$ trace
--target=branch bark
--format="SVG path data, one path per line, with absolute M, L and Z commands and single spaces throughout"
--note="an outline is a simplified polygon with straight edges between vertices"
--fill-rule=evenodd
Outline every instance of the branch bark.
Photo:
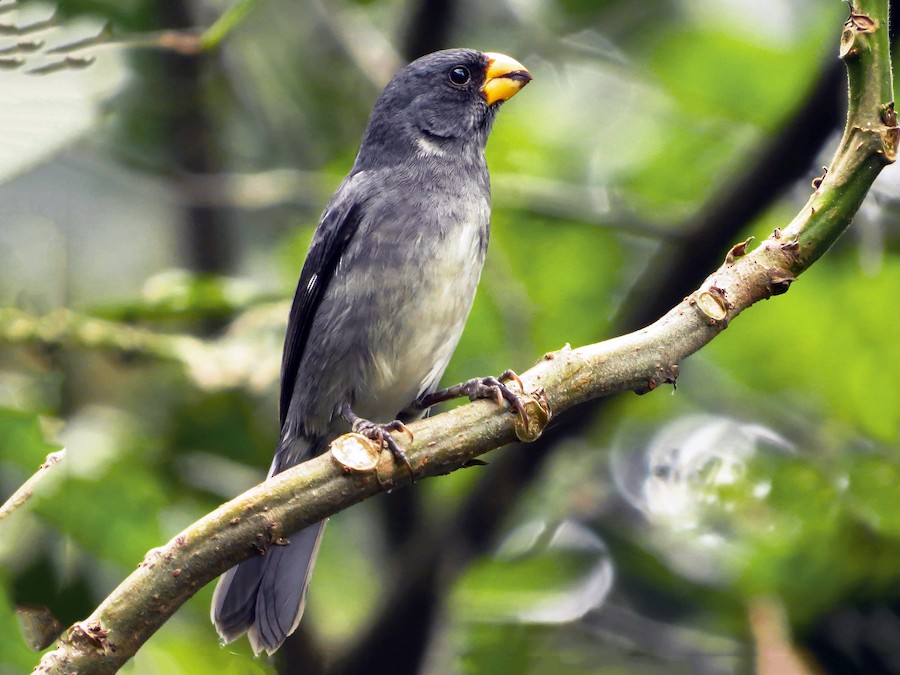
M 692 293 L 649 327 L 604 342 L 550 353 L 521 377 L 534 412 L 542 401 L 555 415 L 587 400 L 629 390 L 644 393 L 677 379 L 678 364 L 720 334 L 742 311 L 759 301 L 786 292 L 796 277 L 816 261 L 845 230 L 881 168 L 895 160 L 900 133 L 894 112 L 887 30 L 886 0 L 855 0 L 841 38 L 841 56 L 847 65 L 850 89 L 847 123 L 844 136 L 830 169 L 802 210 L 783 230 L 777 230 L 749 254 L 744 243 L 733 247 L 723 264 Z M 385 452 L 374 470 L 349 473 L 328 453 L 283 473 L 237 497 L 183 531 L 166 545 L 149 553 L 141 564 L 87 619 L 72 626 L 61 639 L 56 650 L 45 655 L 36 671 L 47 673 L 114 673 L 198 589 L 238 562 L 281 542 L 281 538 L 373 495 L 409 481 L 406 467 L 396 466 Z M 534 432 L 517 425 L 516 417 L 483 400 L 411 425 L 416 440 L 406 449 L 416 479 L 443 474 L 465 466 L 478 456 Z

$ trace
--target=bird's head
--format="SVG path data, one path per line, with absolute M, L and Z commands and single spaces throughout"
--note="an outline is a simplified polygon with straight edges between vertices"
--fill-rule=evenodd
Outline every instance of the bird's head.
M 483 149 L 496 111 L 500 104 L 510 98 L 532 79 L 525 67 L 515 60 L 502 54 L 465 49 L 450 49 L 426 55 L 409 64 L 397 73 L 379 97 L 372 112 L 357 162 L 380 161 L 430 147 L 435 154 L 470 148 Z

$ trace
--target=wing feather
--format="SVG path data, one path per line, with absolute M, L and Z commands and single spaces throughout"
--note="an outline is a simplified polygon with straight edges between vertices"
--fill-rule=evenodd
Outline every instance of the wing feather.
M 362 210 L 361 187 L 357 178 L 362 174 L 355 174 L 344 182 L 325 211 L 315 233 L 300 275 L 289 316 L 282 361 L 279 411 L 280 425 L 283 430 L 294 390 L 297 385 L 296 381 L 314 318 L 338 264 L 350 241 L 358 229 Z

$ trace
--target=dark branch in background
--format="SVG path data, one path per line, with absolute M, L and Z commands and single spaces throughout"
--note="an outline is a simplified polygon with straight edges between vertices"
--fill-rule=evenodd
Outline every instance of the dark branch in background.
M 181 193 L 180 174 L 215 174 L 221 165 L 215 122 L 211 117 L 205 92 L 208 85 L 206 75 L 209 70 L 210 60 L 218 58 L 215 53 L 182 53 L 166 50 L 155 53 L 171 107 L 165 110 L 167 128 L 162 135 L 163 140 L 170 143 L 170 149 L 174 164 L 173 186 L 183 207 L 181 226 L 183 241 L 184 264 L 193 271 L 203 274 L 223 274 L 229 271 L 233 262 L 231 246 L 223 211 L 211 206 L 194 204 Z M 186 2 L 160 3 L 158 20 L 161 25 L 176 30 L 187 30 L 197 25 L 190 13 L 192 3 Z
M 426 54 L 451 46 L 450 38 L 454 28 L 457 6 L 457 0 L 410 0 L 411 7 L 408 12 L 410 19 L 405 30 L 405 35 L 402 41 L 402 54 L 408 62 Z
M 846 82 L 841 61 L 830 54 L 808 95 L 748 165 L 703 206 L 684 229 L 684 239 L 662 241 L 648 268 L 655 272 L 644 276 L 623 304 L 613 332 L 633 330 L 651 322 L 695 288 L 740 234 L 798 180 L 805 180 L 815 160 L 830 137 L 839 130 L 844 110 Z M 491 459 L 485 473 L 451 523 L 426 525 L 395 558 L 396 578 L 402 579 L 362 638 L 345 654 L 331 672 L 346 675 L 365 672 L 366 665 L 384 658 L 383 635 L 394 635 L 412 623 L 432 626 L 439 606 L 440 590 L 448 588 L 470 561 L 487 552 L 503 523 L 521 495 L 563 440 L 583 435 L 607 409 L 609 398 L 593 400 L 563 418 L 554 421 L 550 429 L 524 452 L 506 451 Z M 420 661 L 403 668 L 392 669 L 398 675 L 418 673 Z M 413 615 L 405 610 L 415 605 L 417 596 L 422 599 Z M 439 573 L 438 568 L 448 559 L 454 561 Z M 425 644 L 418 646 L 415 652 L 424 656 Z M 433 530 L 442 531 L 442 537 L 435 538 Z

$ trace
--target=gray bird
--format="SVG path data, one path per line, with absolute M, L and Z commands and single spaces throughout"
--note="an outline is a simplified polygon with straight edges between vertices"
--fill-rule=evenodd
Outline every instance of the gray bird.
M 483 266 L 489 234 L 490 188 L 484 150 L 497 109 L 532 78 L 524 67 L 507 55 L 455 48 L 426 55 L 398 71 L 374 105 L 354 166 L 324 210 L 303 267 L 290 313 L 283 355 L 280 406 L 281 435 L 269 476 L 323 453 L 334 438 L 353 429 L 383 444 L 409 466 L 389 430 L 405 429 L 402 422 L 419 418 L 430 405 L 458 396 L 503 398 L 525 415 L 517 396 L 502 383 L 515 375 L 477 379 L 437 392 L 437 387 L 462 334 Z M 221 638 L 228 643 L 246 632 L 255 652 L 274 652 L 299 624 L 313 566 L 324 528 L 324 521 L 290 536 L 289 545 L 273 547 L 228 571 L 218 582 L 212 605 L 212 619 Z

